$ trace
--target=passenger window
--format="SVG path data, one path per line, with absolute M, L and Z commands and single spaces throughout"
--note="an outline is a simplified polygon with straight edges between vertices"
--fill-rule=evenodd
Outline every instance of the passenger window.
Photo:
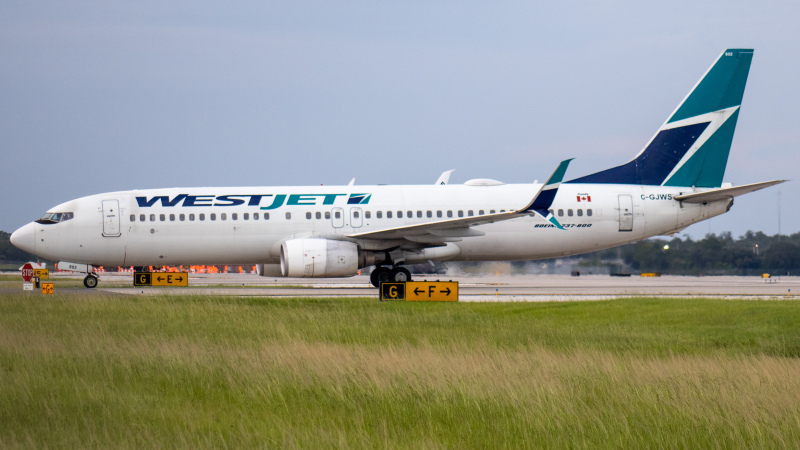
M 315 218 L 317 219 L 321 219 L 322 215 L 321 216 L 321 212 L 316 212 L 315 214 Z
M 131 222 L 135 222 L 136 217 L 135 214 L 131 214 L 130 216 L 130 220 Z
M 583 210 L 581 209 L 577 209 L 577 216 L 581 217 L 582 215 L 583 217 Z
M 155 214 L 150 214 L 150 221 L 153 222 L 157 219 L 156 218 Z
M 232 213 L 232 220 L 236 221 L 237 219 L 238 221 L 238 213 Z
M 448 218 L 452 218 L 453 217 L 453 213 L 452 210 L 448 210 L 447 212 L 447 216 Z
M 221 213 L 221 220 L 227 220 L 227 214 L 225 213 Z
M 572 209 L 568 209 L 567 211 L 567 215 L 570 217 L 574 216 L 573 215 L 573 211 Z
M 200 221 L 204 221 L 205 219 L 205 215 L 204 213 L 200 213 L 199 215 L 199 219 Z
M 249 220 L 249 213 L 243 213 L 243 220 Z
M 437 218 L 441 218 L 442 216 L 442 212 L 441 210 L 437 210 Z
M 428 210 L 427 212 L 427 216 L 428 218 L 432 218 L 432 211 Z
M 253 213 L 253 220 L 258 220 L 259 218 L 259 213 L 255 212 L 257 213 Z
M 563 217 L 564 215 L 564 211 L 563 209 L 559 209 L 558 211 L 558 215 L 559 217 Z
M 490 214 L 494 214 L 497 212 L 494 210 L 490 210 L 489 214 L 490 212 Z
M 464 217 L 464 213 L 463 210 L 459 210 L 458 213 L 458 217 L 460 218 Z
M 337 219 L 341 218 L 341 213 L 340 211 L 337 211 L 334 213 L 334 217 Z
M 474 216 L 474 214 L 473 210 L 468 210 L 468 216 L 470 217 Z
M 587 209 L 587 216 L 592 216 L 592 209 Z
M 175 214 L 170 214 L 169 218 L 171 222 L 172 221 L 175 221 Z
M 413 218 L 413 211 L 407 211 L 407 213 L 406 217 L 409 218 Z
M 181 221 L 185 221 L 185 214 L 180 214 L 179 216 L 179 220 Z
M 270 214 L 265 212 L 264 214 L 263 212 L 263 216 L 264 220 L 269 220 L 270 218 Z
M 353 217 L 357 219 L 361 216 L 360 215 L 358 211 L 354 211 L 353 213 Z
M 391 219 L 392 217 L 392 211 L 387 211 L 386 214 L 387 219 Z
M 329 211 L 326 211 L 325 214 L 325 219 L 330 219 L 331 217 L 331 215 Z
M 306 219 L 310 220 L 311 218 L 312 220 L 312 213 L 310 212 L 306 212 Z
M 210 215 L 210 219 L 211 221 L 215 221 L 216 219 L 216 215 L 215 213 L 211 213 Z
M 377 219 L 381 219 L 382 217 L 382 211 L 377 211 L 376 213 L 376 217 Z M 338 219 L 338 214 L 337 217 Z
M 401 211 L 397 211 L 397 218 L 403 218 L 403 212 Z
M 194 215 L 193 213 L 189 215 L 189 219 L 190 221 L 194 221 L 195 219 L 195 213 Z
M 417 213 L 417 218 L 422 218 L 423 216 L 423 214 L 421 210 L 418 210 Z
M 287 220 L 290 220 L 291 218 L 291 214 L 290 212 L 286 212 L 285 216 Z
M 371 217 L 371 213 L 370 211 L 366 211 L 365 213 L 365 217 L 366 219 L 370 219 Z
M 503 213 L 507 210 L 501 209 L 500 212 Z
M 160 222 L 161 220 L 162 222 L 166 220 L 166 218 L 165 214 L 160 214 L 159 218 Z

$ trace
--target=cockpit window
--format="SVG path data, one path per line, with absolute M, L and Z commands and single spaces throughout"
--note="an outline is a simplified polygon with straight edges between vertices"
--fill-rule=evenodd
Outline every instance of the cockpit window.
M 56 212 L 54 213 L 45 213 L 40 219 L 36 220 L 36 223 L 45 224 L 51 224 L 58 223 L 70 220 L 74 218 L 74 212 Z

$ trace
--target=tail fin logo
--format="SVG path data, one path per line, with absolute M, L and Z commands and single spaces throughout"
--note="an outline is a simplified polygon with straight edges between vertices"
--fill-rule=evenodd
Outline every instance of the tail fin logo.
M 729 49 L 722 53 L 639 154 L 629 163 L 569 181 L 569 183 L 626 184 L 674 186 L 720 187 L 724 173 L 753 54 L 753 49 Z

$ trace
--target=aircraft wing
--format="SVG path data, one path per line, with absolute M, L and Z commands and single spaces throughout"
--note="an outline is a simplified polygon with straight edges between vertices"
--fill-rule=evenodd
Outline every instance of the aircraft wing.
M 567 160 L 562 161 L 547 181 L 524 207 L 513 211 L 462 218 L 442 220 L 349 235 L 348 237 L 356 239 L 383 240 L 405 239 L 413 242 L 426 243 L 440 243 L 461 241 L 463 237 L 481 236 L 486 233 L 470 227 L 537 214 L 549 221 L 562 230 L 563 228 L 548 210 L 552 203 L 568 166 L 572 159 Z
M 727 199 L 742 195 L 782 183 L 789 180 L 774 180 L 770 181 L 726 188 L 722 188 L 701 192 L 675 196 L 674 199 L 680 201 L 690 203 L 704 203 Z
M 516 211 L 463 218 L 443 220 L 399 227 L 349 235 L 350 238 L 383 240 L 404 239 L 416 242 L 449 242 L 460 241 L 462 237 L 481 236 L 486 233 L 469 228 L 473 226 L 487 224 L 523 216 Z

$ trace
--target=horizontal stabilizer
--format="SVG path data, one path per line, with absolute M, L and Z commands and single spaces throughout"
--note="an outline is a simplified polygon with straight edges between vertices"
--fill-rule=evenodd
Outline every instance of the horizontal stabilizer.
M 734 187 L 715 189 L 708 191 L 675 196 L 674 199 L 680 201 L 690 203 L 705 203 L 732 198 L 769 187 L 783 183 L 789 180 L 774 180 Z

